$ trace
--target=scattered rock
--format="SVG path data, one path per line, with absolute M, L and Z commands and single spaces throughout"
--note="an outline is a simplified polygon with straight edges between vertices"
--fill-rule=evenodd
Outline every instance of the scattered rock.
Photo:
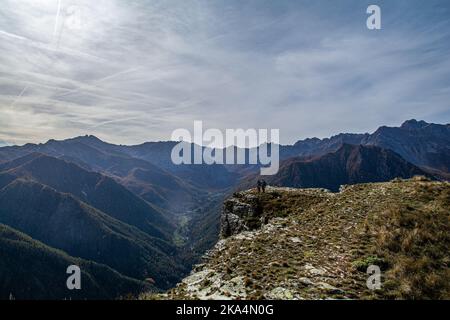
M 310 274 L 319 276 L 324 275 L 327 271 L 322 268 L 317 268 L 311 265 L 307 264 L 304 267 L 305 270 L 310 273 Z
M 292 300 L 294 297 L 294 295 L 292 291 L 288 289 L 281 287 L 277 287 L 270 291 L 265 297 L 270 300 Z
M 290 240 L 295 243 L 301 243 L 302 242 L 300 238 L 296 237 L 291 237 Z
M 199 284 L 208 277 L 209 274 L 214 273 L 214 270 L 209 269 L 205 269 L 205 270 L 199 272 L 193 273 L 189 276 L 183 279 L 182 283 L 186 285 L 188 288 L 191 287 L 195 289 L 194 287 Z
M 316 284 L 319 288 L 325 291 L 330 294 L 344 294 L 344 291 L 333 286 L 327 283 L 323 282 L 320 282 Z
M 306 277 L 301 277 L 297 280 L 301 283 L 307 286 L 312 286 L 316 284 L 308 278 Z

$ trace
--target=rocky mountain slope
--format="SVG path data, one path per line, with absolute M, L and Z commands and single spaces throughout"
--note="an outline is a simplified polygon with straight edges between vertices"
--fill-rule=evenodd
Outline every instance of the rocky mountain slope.
M 73 163 L 38 153 L 33 153 L 17 159 L 0 167 L 0 188 L 4 187 L 1 182 L 5 180 L 4 176 L 16 179 L 19 178 L 31 180 L 50 187 L 60 192 L 71 194 L 80 200 L 118 220 L 138 228 L 152 236 L 167 240 L 169 239 L 174 228 L 157 209 L 111 178 L 99 173 L 88 171 Z
M 338 190 L 340 185 L 370 182 L 379 182 L 388 181 L 396 177 L 405 178 L 410 178 L 416 175 L 428 175 L 425 171 L 405 160 L 393 151 L 373 146 L 343 144 L 337 151 L 320 156 L 305 159 L 296 157 L 283 161 L 280 166 L 279 172 L 274 176 L 263 177 L 270 185 L 301 188 L 325 188 L 334 192 Z M 255 175 L 245 179 L 243 185 L 246 189 L 255 185 L 260 176 Z
M 426 168 L 431 168 L 446 173 L 450 172 L 450 124 L 443 125 L 428 123 L 424 121 L 409 120 L 405 122 L 399 127 L 390 127 L 382 126 L 369 136 L 362 140 L 362 144 L 367 145 L 373 145 L 392 150 L 399 154 L 406 160 L 418 166 Z
M 359 184 L 343 187 L 339 193 L 332 193 L 322 189 L 269 188 L 266 194 L 258 194 L 253 190 L 237 193 L 224 203 L 221 232 L 222 238 L 205 257 L 205 262 L 194 269 L 193 273 L 165 295 L 142 295 L 143 299 L 169 298 L 174 299 L 363 299 L 424 299 L 450 299 L 449 247 L 450 243 L 450 184 L 446 182 L 433 182 L 423 177 L 416 177 L 410 180 L 396 179 L 390 182 Z M 382 271 L 381 290 L 369 290 L 366 284 L 368 277 L 366 270 L 369 265 L 378 265 Z
M 407 161 L 419 167 L 430 168 L 447 174 L 450 170 L 450 124 L 436 124 L 412 119 L 404 122 L 400 127 L 393 127 L 381 126 L 374 132 L 370 134 L 356 134 L 342 133 L 332 137 L 323 139 L 313 138 L 298 141 L 293 146 L 283 146 L 280 150 L 280 155 L 282 159 L 287 159 L 293 157 L 314 157 L 337 151 L 344 144 L 375 146 L 394 151 Z

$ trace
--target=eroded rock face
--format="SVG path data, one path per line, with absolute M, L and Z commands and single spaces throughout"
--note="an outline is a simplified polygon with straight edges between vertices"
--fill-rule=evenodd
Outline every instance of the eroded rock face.
M 253 230 L 261 226 L 262 214 L 262 210 L 257 197 L 249 193 L 240 193 L 225 201 L 221 217 L 221 227 L 220 234 L 223 239 L 233 235 L 238 234 L 243 231 Z M 241 201 L 245 199 L 245 202 Z

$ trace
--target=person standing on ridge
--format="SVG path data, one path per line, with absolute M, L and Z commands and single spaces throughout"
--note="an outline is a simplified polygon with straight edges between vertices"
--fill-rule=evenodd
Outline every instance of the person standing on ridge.
M 261 191 L 262 184 L 260 180 L 258 180 L 257 183 L 257 192 L 260 193 Z
M 266 188 L 267 184 L 265 180 L 262 180 L 261 184 L 262 192 L 265 193 Z

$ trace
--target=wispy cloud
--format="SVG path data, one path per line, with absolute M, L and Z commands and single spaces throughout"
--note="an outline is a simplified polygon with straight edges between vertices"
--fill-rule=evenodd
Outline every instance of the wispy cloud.
M 422 118 L 429 121 L 449 122 L 450 80 L 450 4 L 446 1 L 379 1 L 382 9 L 383 27 L 382 31 L 369 31 L 365 27 L 367 1 L 352 0 L 335 2 L 323 1 L 210 1 L 202 0 L 176 1 L 62 0 L 58 1 L 2 0 L 0 13 L 0 139 L 17 143 L 42 141 L 52 138 L 62 138 L 89 133 L 113 142 L 126 143 L 169 139 L 172 130 L 181 127 L 191 128 L 193 120 L 203 120 L 205 125 L 224 129 L 237 127 L 280 128 L 282 143 L 291 143 L 300 138 L 311 136 L 326 136 L 343 131 L 370 131 L 382 124 L 395 125 L 408 118 Z

